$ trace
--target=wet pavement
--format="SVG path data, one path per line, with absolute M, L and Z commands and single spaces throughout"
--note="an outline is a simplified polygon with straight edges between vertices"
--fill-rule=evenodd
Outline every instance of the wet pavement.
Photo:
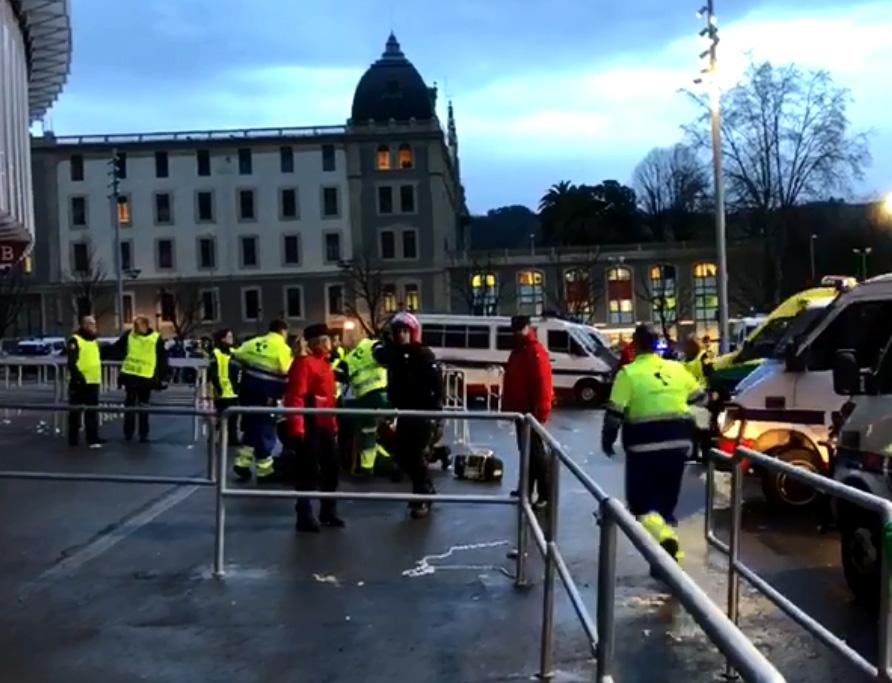
M 515 566 L 506 556 L 515 536 L 515 510 L 497 506 L 439 505 L 428 520 L 412 521 L 401 504 L 342 503 L 347 530 L 295 535 L 290 502 L 240 499 L 227 502 L 226 578 L 211 578 L 214 496 L 209 488 L 0 480 L 0 605 L 0 680 L 41 683 L 66 679 L 123 683 L 133 681 L 328 681 L 458 681 L 467 682 L 529 680 L 537 673 L 542 605 L 540 560 L 531 557 L 528 567 L 534 586 L 518 591 L 510 578 Z M 690 618 L 648 574 L 648 568 L 628 542 L 620 540 L 617 588 L 616 681 L 716 681 L 723 671 L 723 661 Z M 779 519 L 761 503 L 757 487 L 747 486 L 753 498 L 745 515 L 744 559 L 864 651 L 872 649 L 872 617 L 851 603 L 838 564 L 837 537 L 816 535 L 812 519 Z M 186 418 L 154 418 L 152 444 L 124 444 L 119 420 L 102 427 L 110 443 L 100 450 L 69 449 L 44 415 L 0 414 L 0 469 L 202 476 L 205 469 L 204 445 L 191 443 L 192 423 Z M 857 681 L 857 675 L 763 599 L 743 589 L 741 627 L 791 681 Z M 566 472 L 562 482 L 559 545 L 593 614 L 597 532 L 591 496 Z M 687 569 L 720 605 L 726 597 L 722 558 L 703 542 L 703 482 L 700 467 L 687 471 L 679 516 Z M 611 493 L 622 493 L 622 459 L 608 460 L 597 451 L 600 413 L 568 410 L 556 413 L 551 430 L 583 467 Z M 555 662 L 558 681 L 593 681 L 594 669 L 582 630 L 562 590 L 558 587 Z M 506 493 L 516 478 L 511 427 L 476 422 L 471 429 L 472 441 L 506 455 L 506 479 L 499 485 L 457 481 L 435 469 L 435 482 L 443 492 Z M 368 485 L 345 480 L 342 488 L 404 489 L 383 479 Z

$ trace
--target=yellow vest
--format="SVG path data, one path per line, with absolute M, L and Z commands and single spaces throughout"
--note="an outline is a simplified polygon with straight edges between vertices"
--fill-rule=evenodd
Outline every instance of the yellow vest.
M 238 397 L 234 390 L 230 376 L 230 356 L 216 348 L 213 351 L 217 366 L 218 379 L 221 389 L 221 391 L 217 398 L 228 399 Z
M 347 356 L 346 360 L 348 367 L 352 398 L 359 398 L 373 391 L 387 388 L 387 371 L 374 358 L 372 350 L 376 342 L 370 339 L 363 339 L 357 345 Z
M 664 359 L 653 352 L 637 356 L 633 362 L 623 367 L 616 375 L 610 398 L 610 407 L 615 411 L 624 413 L 627 421 L 646 420 L 655 418 L 682 417 L 689 415 L 688 399 L 701 393 L 700 385 L 680 362 Z
M 692 360 L 684 362 L 684 366 L 688 371 L 698 382 L 701 386 L 705 386 L 706 382 L 706 378 L 704 372 L 704 364 L 708 358 L 708 351 L 703 350 Z
M 285 339 L 281 334 L 274 332 L 269 333 L 247 340 L 237 348 L 233 350 L 233 356 L 245 367 L 247 372 L 259 371 L 275 379 L 285 380 L 291 365 L 293 354 Z
M 73 335 L 78 347 L 78 354 L 76 366 L 85 379 L 86 384 L 93 385 L 98 385 L 101 381 L 101 361 L 99 345 L 96 340 L 87 340 L 77 334 Z
M 132 330 L 128 335 L 127 352 L 122 368 L 122 373 L 148 379 L 154 378 L 157 362 L 156 347 L 160 334 L 156 331 L 151 332 L 147 335 L 141 335 Z

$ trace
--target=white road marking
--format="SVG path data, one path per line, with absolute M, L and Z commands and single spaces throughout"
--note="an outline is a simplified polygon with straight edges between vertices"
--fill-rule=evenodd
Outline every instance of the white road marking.
M 322 583 L 326 583 L 334 585 L 339 587 L 340 583 L 337 577 L 331 574 L 322 574 L 314 573 L 313 577 L 317 582 Z
M 430 561 L 444 560 L 451 557 L 454 553 L 499 547 L 509 545 L 510 541 L 504 540 L 497 541 L 453 546 L 444 553 L 426 556 L 417 562 L 415 567 L 403 571 L 402 575 L 411 578 L 415 578 L 432 574 L 437 571 L 450 570 L 500 571 L 509 576 L 511 575 L 502 567 L 491 565 L 432 565 Z

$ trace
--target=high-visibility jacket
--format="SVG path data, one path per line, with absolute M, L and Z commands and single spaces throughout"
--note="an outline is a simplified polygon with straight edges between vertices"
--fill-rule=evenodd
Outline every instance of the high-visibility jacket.
M 230 375 L 230 355 L 214 347 L 213 354 L 216 362 L 217 374 L 217 381 L 219 384 L 219 391 L 215 388 L 216 399 L 228 399 L 237 397 Z
M 157 356 L 156 349 L 160 335 L 157 331 L 153 331 L 143 336 L 131 330 L 127 337 L 127 350 L 121 372 L 130 375 L 147 379 L 152 379 L 155 375 L 157 364 Z
M 344 390 L 343 382 L 339 381 L 337 371 L 345 362 L 347 355 L 346 349 L 342 346 L 338 346 L 331 354 L 329 359 L 332 370 L 336 373 L 335 392 L 335 398 L 339 400 Z
M 284 392 L 288 374 L 292 361 L 292 352 L 283 335 L 276 332 L 270 332 L 246 341 L 233 351 L 233 357 L 242 365 L 241 389 L 242 393 L 274 399 L 280 399 Z
M 346 357 L 346 361 L 349 374 L 350 394 L 352 399 L 358 399 L 371 392 L 387 389 L 387 370 L 374 358 L 373 349 L 378 342 L 371 339 L 363 339 L 357 345 Z
M 91 385 L 98 385 L 101 381 L 101 361 L 99 345 L 95 339 L 89 340 L 84 338 L 77 334 L 73 334 L 73 338 L 77 345 L 77 349 L 78 353 L 76 363 L 76 367 L 83 377 L 86 384 Z
M 707 367 L 709 364 L 709 352 L 706 350 L 702 350 L 692 359 L 684 362 L 684 366 L 688 371 L 697 381 L 702 386 L 706 386 L 706 381 Z

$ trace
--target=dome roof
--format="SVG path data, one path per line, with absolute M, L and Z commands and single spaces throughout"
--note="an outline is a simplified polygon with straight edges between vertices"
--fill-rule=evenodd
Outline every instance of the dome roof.
M 382 123 L 391 120 L 406 121 L 412 118 L 419 120 L 428 120 L 434 116 L 433 93 L 428 89 L 419 73 L 403 53 L 395 36 L 391 33 L 381 58 L 371 65 L 361 78 L 355 91 L 352 108 L 352 123 L 360 125 L 371 120 Z

